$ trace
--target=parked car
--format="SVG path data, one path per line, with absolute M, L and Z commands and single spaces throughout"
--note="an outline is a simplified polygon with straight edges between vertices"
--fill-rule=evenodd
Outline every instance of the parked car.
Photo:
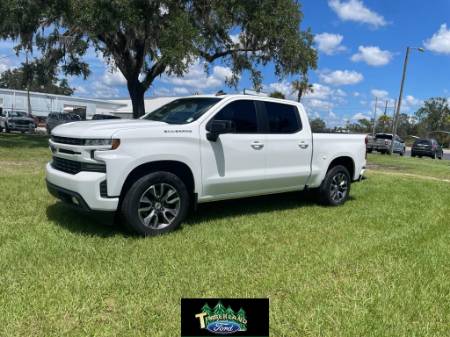
M 46 126 L 47 132 L 49 135 L 53 129 L 54 128 L 59 125 L 76 121 L 80 121 L 82 119 L 79 115 L 71 113 L 65 113 L 53 112 L 53 113 L 48 114 Z
M 393 135 L 386 133 L 377 133 L 371 147 L 372 151 L 376 151 L 384 154 L 389 153 L 391 146 Z M 397 153 L 403 156 L 406 151 L 406 147 L 404 141 L 399 137 L 395 134 L 394 140 L 393 153 Z
M 92 118 L 92 120 L 102 120 L 117 119 L 121 119 L 119 118 L 121 117 L 108 114 L 94 114 Z
M 14 131 L 19 131 L 23 133 L 26 132 L 34 132 L 36 125 L 34 119 L 25 112 L 19 111 L 2 111 L 0 115 L 0 133 L 3 129 L 7 132 Z
M 441 145 L 434 139 L 419 139 L 414 142 L 411 149 L 411 156 L 413 157 L 420 156 L 418 157 L 426 156 L 430 157 L 434 159 L 438 158 L 441 159 L 443 158 L 443 149 Z
M 53 159 L 46 167 L 46 180 L 50 193 L 80 209 L 119 212 L 129 228 L 142 235 L 156 235 L 176 229 L 185 218 L 189 209 L 198 203 L 315 188 L 323 204 L 334 206 L 344 204 L 349 195 L 351 183 L 362 178 L 365 169 L 366 135 L 312 134 L 305 110 L 300 103 L 267 97 L 240 95 L 218 96 L 195 96 L 177 99 L 137 120 L 88 121 L 61 125 L 53 129 L 50 141 Z

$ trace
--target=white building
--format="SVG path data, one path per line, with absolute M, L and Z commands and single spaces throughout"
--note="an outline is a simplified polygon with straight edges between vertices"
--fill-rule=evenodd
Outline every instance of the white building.
M 132 103 L 130 99 L 112 99 L 111 102 L 123 105 L 114 111 L 113 114 L 122 118 L 132 118 L 132 111 L 133 113 Z M 164 105 L 180 97 L 156 97 L 154 98 L 145 98 L 144 102 L 145 108 L 146 113 L 151 112 L 155 110 Z
M 34 116 L 46 117 L 51 112 L 75 111 L 83 117 L 89 119 L 95 114 L 107 114 L 112 113 L 121 108 L 125 108 L 126 104 L 119 101 L 115 101 L 99 99 L 84 98 L 73 96 L 68 96 L 42 93 L 34 92 L 30 92 L 31 109 Z M 28 112 L 27 92 L 19 90 L 5 89 L 0 89 L 0 109 L 5 110 L 23 111 Z

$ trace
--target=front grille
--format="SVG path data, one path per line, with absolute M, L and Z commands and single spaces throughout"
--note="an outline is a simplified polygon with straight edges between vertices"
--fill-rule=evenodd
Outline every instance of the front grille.
M 11 123 L 15 123 L 17 125 L 24 126 L 28 126 L 34 124 L 30 121 L 16 120 L 18 121 L 14 121 Z
M 86 140 L 78 138 L 74 138 L 55 136 L 51 136 L 51 140 L 55 143 L 65 144 L 74 145 L 84 145 L 85 141 Z
M 71 160 L 66 159 L 58 157 L 53 157 L 52 164 L 51 164 L 54 169 L 65 172 L 71 174 L 76 174 L 82 171 L 95 172 L 106 172 L 106 166 L 103 164 L 87 163 Z

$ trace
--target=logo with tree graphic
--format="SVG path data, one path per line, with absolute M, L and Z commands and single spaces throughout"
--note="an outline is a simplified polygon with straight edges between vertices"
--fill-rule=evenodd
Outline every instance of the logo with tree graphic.
M 236 313 L 229 305 L 226 309 L 220 300 L 213 309 L 206 303 L 202 308 L 202 312 L 194 316 L 199 320 L 201 330 L 204 329 L 216 334 L 232 334 L 241 331 L 247 331 L 247 325 L 246 312 L 242 308 Z

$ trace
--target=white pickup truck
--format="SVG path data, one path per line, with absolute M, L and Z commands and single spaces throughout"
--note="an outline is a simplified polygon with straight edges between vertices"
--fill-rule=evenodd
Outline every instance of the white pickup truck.
M 187 215 L 189 209 L 198 203 L 307 189 L 317 189 L 321 201 L 328 205 L 341 205 L 348 199 L 351 183 L 362 178 L 365 167 L 366 135 L 312 134 L 306 112 L 300 103 L 265 97 L 242 95 L 196 96 L 177 99 L 138 120 L 81 121 L 58 126 L 52 132 L 49 144 L 54 157 L 46 167 L 47 188 L 54 196 L 79 208 L 87 210 L 119 212 L 128 228 L 142 235 L 160 234 L 176 229 Z

